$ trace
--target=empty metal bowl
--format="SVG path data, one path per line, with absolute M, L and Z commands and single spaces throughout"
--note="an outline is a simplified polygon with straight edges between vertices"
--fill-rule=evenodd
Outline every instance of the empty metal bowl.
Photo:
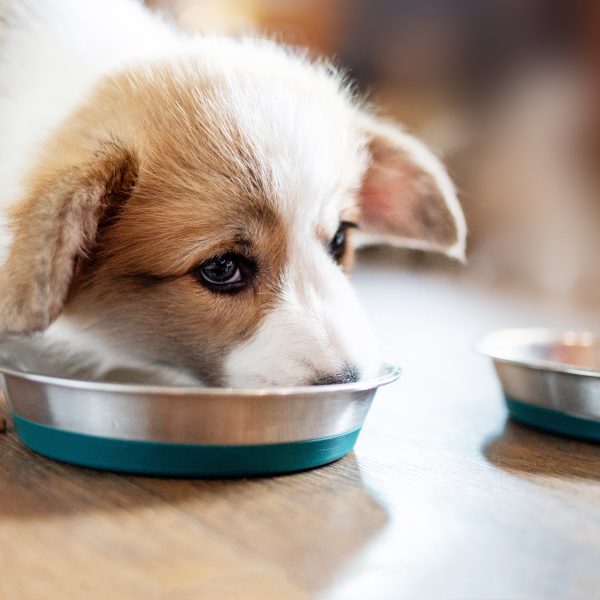
M 550 329 L 505 329 L 488 334 L 478 343 L 478 349 L 484 354 L 492 358 L 501 384 L 510 414 L 515 419 L 523 423 L 564 435 L 600 441 L 600 334 L 587 331 L 565 331 Z
M 25 353 L 17 350 L 12 339 L 3 349 L 0 342 L 0 364 L 5 393 L 16 431 L 22 443 L 40 454 L 62 461 L 100 469 L 157 475 L 194 476 L 241 476 L 283 473 L 316 467 L 339 459 L 353 448 L 377 389 L 399 378 L 399 369 L 390 365 L 383 365 L 379 377 L 354 383 L 304 387 L 251 389 L 202 388 L 110 383 L 78 380 L 31 372 L 26 367 Z M 31 355 L 30 361 L 39 371 L 40 357 Z

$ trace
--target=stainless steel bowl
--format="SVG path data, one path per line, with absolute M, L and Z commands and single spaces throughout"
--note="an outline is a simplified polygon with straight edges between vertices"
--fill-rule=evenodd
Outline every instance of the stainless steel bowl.
M 478 343 L 478 349 L 492 359 L 504 393 L 509 411 L 514 418 L 524 423 L 561 434 L 600 441 L 600 333 L 585 331 L 565 331 L 550 329 L 505 329 L 488 334 Z
M 69 379 L 52 375 L 26 372 L 21 355 L 18 370 L 6 357 L 0 368 L 3 377 L 5 394 L 17 433 L 23 443 L 41 454 L 64 461 L 104 469 L 167 475 L 240 476 L 292 471 L 313 467 L 336 460 L 352 449 L 377 389 L 399 378 L 399 369 L 390 365 L 383 365 L 379 377 L 357 383 L 302 387 L 254 389 L 203 388 L 109 383 Z M 39 357 L 35 357 L 34 364 L 39 365 Z

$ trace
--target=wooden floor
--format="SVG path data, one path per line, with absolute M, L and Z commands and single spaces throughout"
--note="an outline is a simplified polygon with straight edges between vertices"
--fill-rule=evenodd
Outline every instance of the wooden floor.
M 490 365 L 468 348 L 480 332 L 500 326 L 558 324 L 593 325 L 594 317 L 490 292 L 452 278 L 411 273 L 369 263 L 358 270 L 355 278 L 387 356 L 396 357 L 405 370 L 402 380 L 379 393 L 355 451 L 337 463 L 315 471 L 274 478 L 224 481 L 176 480 L 115 475 L 54 463 L 19 446 L 11 427 L 0 438 L 0 597 L 15 600 L 22 598 L 190 598 L 289 599 L 311 597 L 345 599 L 556 599 L 600 597 L 600 446 L 548 436 L 508 421 Z

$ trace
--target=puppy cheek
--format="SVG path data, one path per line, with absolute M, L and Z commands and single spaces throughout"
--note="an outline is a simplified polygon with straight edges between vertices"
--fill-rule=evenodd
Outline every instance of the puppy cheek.
M 297 385 L 306 382 L 307 374 L 300 364 L 290 359 L 290 355 L 293 351 L 293 343 L 288 339 L 282 339 L 281 333 L 263 321 L 261 325 L 251 338 L 231 347 L 223 363 L 223 385 L 236 388 L 249 388 L 268 387 L 280 385 Z

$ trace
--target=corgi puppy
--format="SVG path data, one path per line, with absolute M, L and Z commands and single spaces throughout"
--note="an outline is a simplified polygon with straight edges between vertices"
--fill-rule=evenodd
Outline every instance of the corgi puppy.
M 302 53 L 266 40 L 200 36 L 181 31 L 134 0 L 0 0 L 0 330 L 6 334 L 34 334 L 54 353 L 72 352 L 93 356 L 97 378 L 127 367 L 172 374 L 172 381 L 236 387 L 308 385 L 355 381 L 375 372 L 379 364 L 371 333 L 347 278 L 355 247 L 378 242 L 437 251 L 461 259 L 465 248 L 465 221 L 451 182 L 440 162 L 422 143 L 365 108 L 341 73 L 325 61 L 310 62 Z

